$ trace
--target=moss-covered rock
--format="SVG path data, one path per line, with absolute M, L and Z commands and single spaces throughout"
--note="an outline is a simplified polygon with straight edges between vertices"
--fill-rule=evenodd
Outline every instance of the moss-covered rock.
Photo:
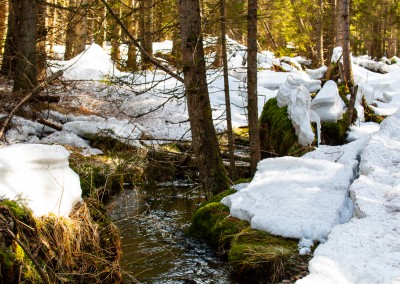
M 287 107 L 278 108 L 278 107 L 276 98 L 272 98 L 265 103 L 260 119 L 260 137 L 262 156 L 264 158 L 280 156 L 300 156 L 314 149 L 313 147 L 306 147 L 299 144 L 297 135 L 296 135 L 291 121 L 288 117 L 287 111 Z
M 299 272 L 300 263 L 308 260 L 308 256 L 304 257 L 298 254 L 298 240 L 274 236 L 265 232 L 251 229 L 249 223 L 235 218 L 229 215 L 229 208 L 218 202 L 214 202 L 206 204 L 197 210 L 193 218 L 192 223 L 188 231 L 189 234 L 196 237 L 204 238 L 218 249 L 218 253 L 227 256 L 229 262 L 233 264 L 236 268 L 231 272 L 246 283 L 274 283 Z M 226 191 L 221 196 L 232 192 Z

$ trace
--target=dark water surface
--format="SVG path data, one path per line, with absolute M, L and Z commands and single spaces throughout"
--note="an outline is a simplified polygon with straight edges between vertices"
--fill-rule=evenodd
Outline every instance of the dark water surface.
M 113 203 L 114 207 L 111 213 L 112 218 L 121 231 L 123 251 L 121 265 L 124 270 L 136 279 L 125 276 L 125 282 L 130 283 L 206 283 L 231 284 L 235 282 L 229 278 L 229 266 L 215 255 L 209 246 L 202 241 L 188 237 L 184 234 L 184 230 L 189 226 L 193 213 L 203 199 L 196 188 L 190 187 L 175 187 L 170 186 L 148 189 L 139 188 L 126 190 L 116 197 Z

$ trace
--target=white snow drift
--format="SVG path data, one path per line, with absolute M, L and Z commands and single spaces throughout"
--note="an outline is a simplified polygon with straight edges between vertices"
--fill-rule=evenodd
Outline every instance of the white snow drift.
M 79 176 L 69 168 L 68 160 L 69 153 L 63 146 L 54 146 L 38 144 L 16 144 L 4 148 L 0 148 L 0 195 L 2 198 L 17 199 L 25 203 L 33 212 L 34 216 L 41 216 L 51 213 L 62 216 L 68 216 L 72 209 L 74 204 L 81 201 L 81 190 Z

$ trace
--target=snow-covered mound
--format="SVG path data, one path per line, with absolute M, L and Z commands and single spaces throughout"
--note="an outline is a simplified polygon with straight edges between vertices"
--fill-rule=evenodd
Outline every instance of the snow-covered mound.
M 360 176 L 351 186 L 350 191 L 355 204 L 357 216 L 348 223 L 334 227 L 326 243 L 320 245 L 314 252 L 314 256 L 309 265 L 310 275 L 297 282 L 302 284 L 311 283 L 345 284 L 364 283 L 378 283 L 383 284 L 400 283 L 400 169 L 399 165 L 400 159 L 400 111 L 381 122 L 381 130 L 373 134 L 362 154 L 360 165 Z
M 5 198 L 14 199 L 18 199 L 25 203 L 33 212 L 34 216 L 42 216 L 51 213 L 62 216 L 68 216 L 76 202 L 81 202 L 81 190 L 79 176 L 69 168 L 68 158 L 70 153 L 62 146 L 55 146 L 36 144 L 16 144 L 4 148 L 0 148 L 0 196 Z
M 316 97 L 312 100 L 311 105 L 311 109 L 317 113 L 320 118 L 321 122 L 336 122 L 342 118 L 344 111 L 345 104 L 339 95 L 339 91 L 337 86 L 335 82 L 329 79 L 325 84 L 321 90 L 317 93 Z
M 326 66 L 321 66 L 320 68 L 316 69 L 306 69 L 306 72 L 308 76 L 312 79 L 319 79 L 323 78 L 323 77 L 328 69 Z
M 52 71 L 64 70 L 63 78 L 69 80 L 101 80 L 105 76 L 117 75 L 117 76 L 121 75 L 111 60 L 110 56 L 97 44 L 94 43 L 89 46 L 81 53 L 75 57 L 67 61 L 60 61 L 56 63 L 60 66 L 52 67 Z
M 249 221 L 253 228 L 265 231 L 280 236 L 324 242 L 333 226 L 348 221 L 352 214 L 352 204 L 348 196 L 348 188 L 353 178 L 353 172 L 352 167 L 326 160 L 321 160 L 306 158 L 283 157 L 263 160 L 258 164 L 257 172 L 251 183 L 245 188 L 225 198 L 221 202 L 230 208 L 230 214 L 234 217 Z

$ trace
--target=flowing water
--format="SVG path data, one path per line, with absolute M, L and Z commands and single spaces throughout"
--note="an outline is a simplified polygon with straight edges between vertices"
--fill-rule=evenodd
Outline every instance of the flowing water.
M 123 270 L 130 274 L 124 277 L 127 283 L 215 283 L 222 284 L 235 283 L 229 276 L 229 265 L 216 256 L 208 245 L 203 241 L 186 236 L 184 232 L 189 225 L 193 213 L 203 200 L 199 191 L 193 187 L 185 187 L 165 186 L 148 189 L 139 188 L 126 190 L 115 198 L 111 215 L 112 219 L 121 231 L 122 250 L 123 252 L 121 264 Z

